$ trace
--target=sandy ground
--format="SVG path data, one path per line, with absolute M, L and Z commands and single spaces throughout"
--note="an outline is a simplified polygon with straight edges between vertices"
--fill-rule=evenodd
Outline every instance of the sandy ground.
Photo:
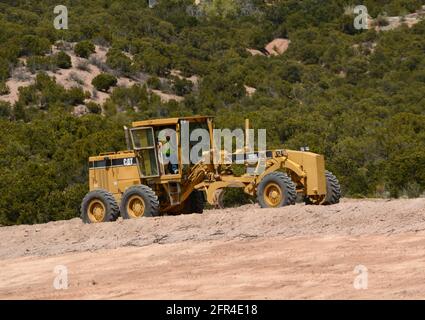
M 204 215 L 184 215 L 92 225 L 84 225 L 78 219 L 41 225 L 0 228 L 0 299 L 81 299 L 297 299 L 338 299 L 342 298 L 371 299 L 425 299 L 425 199 L 408 200 L 345 200 L 340 204 L 328 207 L 298 205 L 279 209 L 264 210 L 252 205 L 231 209 L 207 211 Z M 59 264 L 68 269 L 68 290 L 56 290 L 53 285 L 56 275 L 54 271 Z M 354 284 L 361 277 L 367 289 L 355 289 Z M 358 268 L 368 272 L 360 275 L 354 271 Z

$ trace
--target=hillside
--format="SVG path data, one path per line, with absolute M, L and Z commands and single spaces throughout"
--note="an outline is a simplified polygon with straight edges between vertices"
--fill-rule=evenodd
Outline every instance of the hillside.
M 51 0 L 31 1 L 17 0 L 0 2 L 0 185 L 0 225 L 30 224 L 77 217 L 81 200 L 87 191 L 87 158 L 91 155 L 125 148 L 122 127 L 137 119 L 203 114 L 216 116 L 218 128 L 242 128 L 244 118 L 249 117 L 254 127 L 267 129 L 268 148 L 284 147 L 296 149 L 305 146 L 326 156 L 328 168 L 338 176 L 347 197 L 418 197 L 425 191 L 425 41 L 424 0 L 365 0 L 371 20 L 369 30 L 354 29 L 353 1 L 333 0 L 324 2 L 315 0 L 252 1 L 205 1 L 198 5 L 189 0 L 160 1 L 153 9 L 142 1 L 94 0 L 89 2 L 80 0 L 61 1 L 69 10 L 69 30 L 57 30 L 53 27 L 54 5 Z M 228 199 L 230 205 L 247 203 L 238 194 Z

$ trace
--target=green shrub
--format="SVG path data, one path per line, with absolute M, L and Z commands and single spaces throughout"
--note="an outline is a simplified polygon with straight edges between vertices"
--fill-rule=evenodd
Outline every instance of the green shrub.
M 11 111 L 12 109 L 10 104 L 6 102 L 0 101 L 0 118 L 8 118 L 10 117 L 12 112 Z
M 7 60 L 0 57 L 0 81 L 3 81 L 10 77 L 10 69 L 9 64 Z
M 92 42 L 85 40 L 76 44 L 74 50 L 75 54 L 80 57 L 85 58 L 89 58 L 89 57 L 91 54 L 96 52 L 94 44 Z
M 235 207 L 255 202 L 255 198 L 246 194 L 242 189 L 236 188 L 229 188 L 224 191 L 223 202 L 225 207 Z
M 6 95 L 10 93 L 9 87 L 7 86 L 6 82 L 2 81 L 0 81 L 0 96 L 2 95 Z
M 362 32 L 362 29 L 356 29 L 354 25 L 355 14 L 343 14 L 339 20 L 339 27 L 342 32 L 347 34 L 352 35 L 358 34 Z
M 424 188 L 419 184 L 415 181 L 410 181 L 412 182 L 407 183 L 402 193 L 407 197 L 410 198 L 417 198 L 421 196 L 424 191 Z
M 102 109 L 100 105 L 94 102 L 90 101 L 91 102 L 86 103 L 86 106 L 90 112 L 91 113 L 96 114 L 100 114 L 102 111 Z
M 300 65 L 295 63 L 288 63 L 283 66 L 281 73 L 282 78 L 287 81 L 291 83 L 301 82 L 302 69 Z
M 142 53 L 135 56 L 135 69 L 152 74 L 156 75 L 161 76 L 167 75 L 171 66 L 171 61 L 168 56 L 163 55 L 160 51 L 153 48 L 146 48 Z
M 104 103 L 103 107 L 105 115 L 109 117 L 116 115 L 118 110 L 117 111 L 117 107 L 112 101 L 108 100 Z
M 155 77 L 151 77 L 147 80 L 147 84 L 150 89 L 160 90 L 161 88 L 161 82 L 159 78 L 154 76 Z
M 134 85 L 130 87 L 121 87 L 114 89 L 110 97 L 112 102 L 122 110 L 127 108 L 128 109 L 132 109 L 135 107 L 139 106 L 144 103 L 148 103 L 149 99 L 149 96 L 147 91 L 146 86 Z
M 46 54 L 51 51 L 51 45 L 50 41 L 46 38 L 41 37 L 32 35 L 27 35 L 22 37 L 21 42 L 21 50 L 20 55 L 30 56 L 35 55 L 42 55 Z
M 192 82 L 188 80 L 183 78 L 176 77 L 173 79 L 173 83 L 172 88 L 175 93 L 180 96 L 183 96 L 190 93 L 191 92 L 193 88 L 193 84 Z
M 72 67 L 72 63 L 71 58 L 69 55 L 62 51 L 58 52 L 55 57 L 56 63 L 57 66 L 62 69 L 68 69 Z
M 27 59 L 27 68 L 33 73 L 35 73 L 39 71 L 55 71 L 57 70 L 57 66 L 56 61 L 54 57 L 48 56 L 32 56 Z
M 228 16 L 232 16 L 237 13 L 238 9 L 239 9 L 239 5 L 236 1 L 230 0 L 214 0 L 210 1 L 204 1 L 200 6 L 201 9 L 208 17 L 213 18 L 217 17 L 224 18 Z
M 66 100 L 67 104 L 74 106 L 84 104 L 84 101 L 87 97 L 86 93 L 80 88 L 76 87 L 72 87 L 74 88 L 69 89 L 66 94 Z
M 72 68 L 71 57 L 62 51 L 52 56 L 32 56 L 27 59 L 27 66 L 29 70 L 33 73 L 40 71 L 55 71 L 59 68 L 66 69 Z
M 117 82 L 117 78 L 114 76 L 110 74 L 102 73 L 94 78 L 92 81 L 92 85 L 98 90 L 100 91 L 107 92 L 110 88 L 111 87 L 116 86 Z
M 132 60 L 119 50 L 115 49 L 110 49 L 107 54 L 107 60 L 106 62 L 109 67 L 126 75 L 130 74 L 131 70 L 132 62 Z

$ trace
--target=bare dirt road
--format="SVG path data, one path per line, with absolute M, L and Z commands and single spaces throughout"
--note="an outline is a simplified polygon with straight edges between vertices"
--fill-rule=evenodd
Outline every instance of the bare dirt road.
M 298 205 L 279 209 L 264 210 L 252 205 L 232 209 L 207 211 L 204 215 L 187 215 L 126 221 L 96 225 L 83 225 L 79 219 L 42 225 L 9 227 L 0 228 L 0 299 L 263 299 L 381 299 L 385 298 L 410 299 L 425 299 L 425 199 L 409 200 L 345 200 L 340 204 L 328 207 Z M 55 269 L 60 264 L 68 269 L 68 290 L 54 289 Z M 355 271 L 356 266 L 367 272 L 360 275 L 363 282 L 367 280 L 367 289 L 355 289 L 353 284 L 359 276 Z

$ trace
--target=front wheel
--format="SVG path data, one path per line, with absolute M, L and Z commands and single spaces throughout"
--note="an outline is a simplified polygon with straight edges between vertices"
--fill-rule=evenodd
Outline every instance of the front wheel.
M 140 185 L 131 187 L 125 191 L 122 198 L 120 207 L 121 215 L 125 219 L 137 219 L 143 217 L 154 217 L 159 215 L 159 201 L 157 196 L 152 189 L 145 185 Z
M 262 208 L 276 208 L 295 204 L 297 194 L 295 185 L 292 181 L 287 174 L 280 172 L 272 172 L 264 177 L 260 183 L 257 190 L 257 198 L 259 203 Z

